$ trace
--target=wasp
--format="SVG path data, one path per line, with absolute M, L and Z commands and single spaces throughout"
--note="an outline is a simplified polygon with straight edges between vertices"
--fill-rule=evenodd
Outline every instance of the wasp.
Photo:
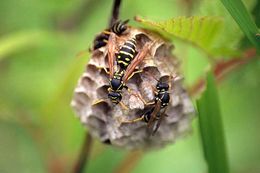
M 120 103 L 120 104 L 123 108 L 128 109 L 121 101 L 122 99 L 122 91 L 125 87 L 128 91 L 132 91 L 126 86 L 127 81 L 132 78 L 135 74 L 142 72 L 142 70 L 136 70 L 136 67 L 143 61 L 147 54 L 149 50 L 151 45 L 150 46 L 147 42 L 144 46 L 141 51 L 137 52 L 136 47 L 136 42 L 135 38 L 128 40 L 124 43 L 116 54 L 114 53 L 116 49 L 116 38 L 115 34 L 111 33 L 108 43 L 108 57 L 109 71 L 105 70 L 109 75 L 109 80 L 108 97 L 112 102 L 112 103 L 116 104 Z M 104 100 L 99 100 L 101 101 L 94 102 L 97 103 Z M 115 63 L 117 68 L 115 71 Z
M 126 79 L 125 76 L 125 75 L 127 68 L 130 64 L 132 60 L 133 60 L 137 53 L 136 48 L 136 39 L 134 38 L 131 39 L 126 41 L 122 47 L 120 48 L 119 53 L 117 53 L 115 54 L 117 66 L 119 66 L 119 68 L 114 74 L 113 71 L 114 64 L 111 61 L 110 63 L 110 68 L 109 66 L 110 73 L 109 71 L 110 77 L 109 83 L 110 87 L 108 88 L 109 94 L 108 92 L 108 97 L 113 103 L 117 104 L 121 101 L 122 97 L 121 93 L 123 88 L 124 88 L 128 89 L 125 83 L 128 77 L 128 75 Z M 133 72 L 129 77 L 129 79 L 136 73 L 138 72 Z M 134 69 L 136 67 L 129 67 Z M 111 57 L 108 59 L 111 60 Z
M 124 45 L 120 48 L 119 53 L 114 56 L 113 57 L 114 44 L 109 44 L 108 52 L 109 66 L 110 81 L 110 85 L 108 89 L 108 97 L 112 102 L 116 104 L 120 103 L 122 105 L 121 101 L 122 97 L 122 89 L 124 88 L 128 89 L 127 85 L 126 87 L 126 82 L 136 74 L 141 72 L 143 70 L 139 70 L 135 71 L 136 67 L 143 61 L 147 54 L 149 49 L 149 45 L 147 43 L 140 52 L 136 52 L 136 42 L 135 37 L 131 39 L 126 41 Z M 115 60 L 114 59 L 116 56 L 116 62 L 119 67 L 119 69 L 117 69 L 114 73 L 114 64 Z M 113 36 L 112 35 L 111 39 L 112 43 L 115 37 Z
M 120 20 L 116 22 L 112 25 L 112 27 L 108 29 L 105 29 L 102 33 L 97 36 L 96 37 L 94 41 L 93 50 L 95 50 L 107 45 L 109 38 L 111 32 L 112 32 L 119 36 L 124 33 L 127 29 L 127 24 L 129 21 L 130 20 L 126 20 L 122 22 Z
M 147 123 L 147 127 L 149 131 L 149 134 L 154 135 L 157 131 L 160 126 L 162 120 L 166 115 L 165 113 L 168 105 L 170 101 L 170 93 L 169 91 L 171 87 L 171 83 L 169 82 L 165 82 L 158 80 L 156 81 L 158 81 L 156 85 L 154 100 L 152 102 L 148 103 L 143 99 L 139 96 L 144 103 L 149 106 L 150 104 L 150 106 L 147 111 L 143 113 L 140 117 L 133 120 L 125 121 L 121 122 L 124 123 L 132 123 L 140 121 L 143 121 Z

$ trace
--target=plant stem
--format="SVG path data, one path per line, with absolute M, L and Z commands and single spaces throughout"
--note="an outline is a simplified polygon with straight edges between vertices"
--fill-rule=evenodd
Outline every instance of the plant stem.
M 116 167 L 115 173 L 128 173 L 132 172 L 132 171 L 139 162 L 142 157 L 145 154 L 140 150 L 136 150 L 138 151 L 133 151 L 128 154 L 125 159 L 121 162 L 117 168 Z
M 228 75 L 237 68 L 249 62 L 250 62 L 250 60 L 256 57 L 256 49 L 252 48 L 247 50 L 246 50 L 243 56 L 239 58 L 236 57 L 226 61 L 221 61 L 217 62 L 213 65 L 213 69 L 214 75 L 218 83 L 219 82 L 224 78 L 224 77 Z M 190 87 L 188 91 L 191 96 L 195 96 L 200 94 L 203 89 L 205 85 L 205 80 L 202 76 L 201 78 L 199 78 L 197 82 Z
M 74 166 L 73 173 L 83 173 L 85 168 L 86 168 L 88 159 L 91 151 L 93 140 L 90 134 L 88 133 L 90 132 L 86 132 L 86 134 L 83 145 L 82 144 L 82 148 L 79 154 L 78 159 Z
M 69 15 L 65 14 L 62 14 L 55 18 L 55 23 L 59 30 L 70 31 L 77 29 L 93 12 L 93 11 L 97 9 L 101 3 L 103 3 L 104 0 L 99 1 L 93 0 L 85 0 L 80 3 L 82 3 L 79 7 L 72 11 Z
M 121 3 L 121 0 L 114 0 L 114 2 L 111 16 L 109 24 L 109 28 L 112 27 L 113 24 L 118 20 L 119 16 L 119 11 Z

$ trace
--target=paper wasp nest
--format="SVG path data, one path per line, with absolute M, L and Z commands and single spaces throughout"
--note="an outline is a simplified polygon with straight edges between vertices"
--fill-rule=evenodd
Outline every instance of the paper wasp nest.
M 119 105 L 113 105 L 107 97 L 108 92 L 107 89 L 109 85 L 109 76 L 102 67 L 108 67 L 107 52 L 107 46 L 103 47 L 92 52 L 92 56 L 89 61 L 84 72 L 75 89 L 74 97 L 71 103 L 81 121 L 89 130 L 91 134 L 102 142 L 111 144 L 119 147 L 131 149 L 140 148 L 146 149 L 153 148 L 157 148 L 165 145 L 174 142 L 177 137 L 182 136 L 188 132 L 191 127 L 191 123 L 194 113 L 194 108 L 190 99 L 182 84 L 182 78 L 178 73 L 178 61 L 172 54 L 172 50 L 173 46 L 156 35 L 147 31 L 141 29 L 129 28 L 127 34 L 122 35 L 116 44 L 118 49 L 126 40 L 136 36 L 137 44 L 137 52 L 142 51 L 142 47 L 146 44 L 151 44 L 150 50 L 145 59 L 138 67 L 144 71 L 133 76 L 126 84 L 132 91 L 130 94 L 125 88 L 122 94 L 123 96 L 122 101 L 130 110 L 125 110 Z M 140 117 L 144 111 L 145 105 L 134 93 L 139 94 L 148 102 L 154 100 L 154 93 L 153 89 L 156 85 L 158 81 L 155 79 L 167 81 L 171 84 L 170 95 L 170 102 L 166 111 L 166 115 L 162 121 L 160 127 L 154 136 L 149 136 L 147 130 L 147 123 L 143 121 L 127 124 L 121 123 L 121 121 L 134 119 Z M 92 104 L 100 98 L 105 100 L 95 105 Z M 147 70 L 149 75 L 146 74 Z

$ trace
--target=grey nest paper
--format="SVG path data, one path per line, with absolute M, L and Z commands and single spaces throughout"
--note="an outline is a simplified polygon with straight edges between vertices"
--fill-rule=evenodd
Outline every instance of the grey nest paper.
M 125 40 L 135 37 L 137 43 L 136 48 L 139 53 L 146 44 L 150 44 L 148 53 L 145 58 L 137 67 L 143 71 L 134 75 L 126 84 L 130 91 L 123 89 L 121 102 L 129 109 L 125 109 L 119 104 L 114 104 L 107 98 L 109 83 L 109 76 L 103 68 L 108 68 L 107 46 L 94 50 L 84 72 L 79 80 L 77 85 L 74 91 L 74 95 L 71 104 L 80 120 L 88 129 L 92 136 L 104 143 L 108 143 L 118 147 L 130 149 L 146 149 L 163 147 L 167 144 L 174 142 L 178 137 L 183 136 L 191 130 L 191 121 L 194 116 L 194 108 L 190 98 L 183 85 L 183 77 L 179 72 L 179 60 L 172 54 L 173 46 L 156 34 L 146 30 L 134 28 L 130 27 L 128 32 L 117 39 L 116 46 L 117 50 L 123 45 Z M 130 123 L 122 123 L 124 122 L 138 118 L 147 111 L 150 107 L 145 104 L 153 101 L 155 96 L 154 88 L 159 81 L 169 82 L 169 86 L 170 100 L 158 130 L 154 135 L 150 135 L 147 126 L 147 122 L 141 121 Z

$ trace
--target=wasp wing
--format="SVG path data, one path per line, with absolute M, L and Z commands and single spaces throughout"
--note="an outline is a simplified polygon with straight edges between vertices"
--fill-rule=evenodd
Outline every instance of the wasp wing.
M 164 108 L 163 112 L 160 112 L 160 116 L 158 120 L 156 121 L 154 126 L 153 127 L 152 136 L 155 134 L 160 126 L 161 122 L 165 116 L 165 113 L 167 108 L 168 107 Z
M 146 56 L 149 49 L 149 45 L 147 43 L 141 51 L 139 51 L 139 52 L 127 68 L 124 76 L 123 77 L 123 81 L 124 83 L 130 79 L 131 78 L 131 74 L 133 73 L 135 69 L 140 63 L 141 62 L 143 61 Z
M 112 78 L 114 73 L 114 66 L 115 58 L 116 42 L 116 38 L 115 34 L 111 32 L 109 37 L 108 44 L 108 58 L 109 72 L 110 78 Z
M 156 126 L 157 122 L 157 116 L 160 110 L 160 105 L 161 105 L 159 101 L 155 104 L 155 106 L 148 122 L 147 126 L 149 134 L 150 135 L 154 133 L 154 130 Z

